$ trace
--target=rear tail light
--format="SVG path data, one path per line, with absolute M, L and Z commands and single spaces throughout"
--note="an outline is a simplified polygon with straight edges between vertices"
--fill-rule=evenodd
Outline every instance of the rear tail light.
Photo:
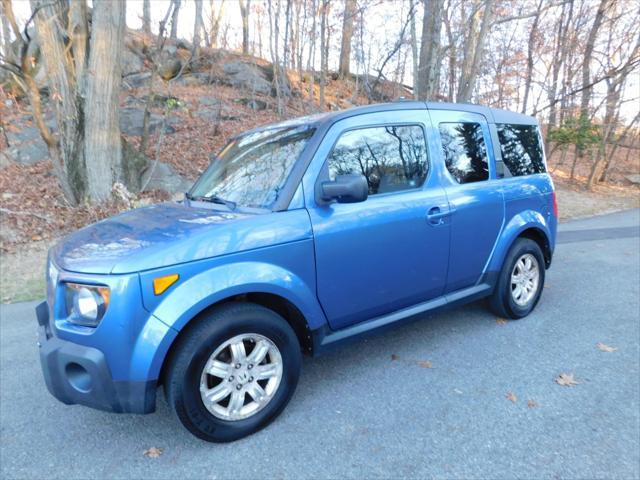
M 554 216 L 557 220 L 558 216 L 558 209 L 556 193 L 554 190 L 552 194 L 553 212 Z

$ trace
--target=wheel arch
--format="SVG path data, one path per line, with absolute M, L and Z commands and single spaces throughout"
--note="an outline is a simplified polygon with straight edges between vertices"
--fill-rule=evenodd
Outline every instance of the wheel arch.
M 504 261 L 509 251 L 517 239 L 522 238 L 527 238 L 533 240 L 540 246 L 545 262 L 546 269 L 550 266 L 553 252 L 552 240 L 550 229 L 543 215 L 536 211 L 528 210 L 513 217 L 504 228 L 495 248 L 494 253 L 487 269 L 488 272 L 500 272 Z
M 530 227 L 523 231 L 518 235 L 514 241 L 520 238 L 527 238 L 536 242 L 542 251 L 545 262 L 545 267 L 547 268 L 550 266 L 552 253 L 549 239 L 542 229 L 535 227 Z
M 308 321 L 300 309 L 289 299 L 280 295 L 263 291 L 250 291 L 242 293 L 234 294 L 217 300 L 198 311 L 180 330 L 172 341 L 162 361 L 158 378 L 159 385 L 163 383 L 169 365 L 173 354 L 180 340 L 188 330 L 195 326 L 200 318 L 222 305 L 232 302 L 244 302 L 256 304 L 273 311 L 283 317 L 292 328 L 295 333 L 303 353 L 307 355 L 313 355 L 313 345 L 312 336 Z

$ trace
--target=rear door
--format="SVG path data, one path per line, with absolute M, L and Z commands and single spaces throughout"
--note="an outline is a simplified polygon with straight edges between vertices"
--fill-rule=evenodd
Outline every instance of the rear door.
M 445 193 L 432 169 L 426 142 L 428 115 L 424 110 L 392 111 L 356 116 L 339 121 L 329 129 L 305 177 L 305 199 L 313 227 L 316 259 L 318 297 L 332 328 L 338 329 L 428 300 L 442 294 L 446 280 L 449 245 L 448 206 Z M 351 173 L 363 174 L 369 182 L 369 198 L 364 202 L 348 204 L 316 202 L 313 192 L 318 182 Z
M 503 225 L 504 215 L 504 202 L 501 182 L 496 177 L 494 156 L 487 119 L 479 113 L 461 112 L 446 110 L 429 110 L 434 132 L 432 147 L 432 156 L 436 157 L 443 167 L 442 183 L 446 191 L 451 211 L 451 236 L 448 278 L 445 293 L 451 292 L 475 285 L 481 280 Z

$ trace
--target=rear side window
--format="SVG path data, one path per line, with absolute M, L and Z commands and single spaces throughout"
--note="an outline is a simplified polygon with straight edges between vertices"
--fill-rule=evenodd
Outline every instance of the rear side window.
M 425 180 L 429 169 L 426 144 L 423 129 L 416 125 L 386 126 L 365 128 L 349 131 L 341 135 L 328 158 L 329 175 L 333 181 L 337 175 L 354 174 L 361 174 L 366 177 L 370 195 L 420 188 Z
M 543 152 L 538 127 L 534 125 L 497 124 L 498 137 L 500 145 L 503 161 L 512 176 L 520 176 L 546 172 L 543 157 Z
M 439 129 L 443 154 L 448 171 L 457 182 L 462 184 L 486 180 L 489 178 L 489 171 L 486 145 L 480 123 L 439 123 Z

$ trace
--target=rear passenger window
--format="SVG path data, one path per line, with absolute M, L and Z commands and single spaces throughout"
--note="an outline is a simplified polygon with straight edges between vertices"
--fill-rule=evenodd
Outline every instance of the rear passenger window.
M 331 181 L 338 175 L 353 174 L 363 174 L 367 179 L 370 195 L 420 188 L 427 175 L 429 166 L 423 129 L 419 126 L 381 126 L 348 131 L 340 137 L 328 158 L 328 165 Z
M 503 161 L 512 176 L 519 176 L 546 172 L 543 157 L 543 152 L 538 127 L 533 125 L 496 124 Z
M 480 123 L 468 123 L 439 123 L 439 129 L 443 154 L 447 169 L 456 181 L 461 184 L 487 180 L 489 176 L 489 171 L 486 147 Z

